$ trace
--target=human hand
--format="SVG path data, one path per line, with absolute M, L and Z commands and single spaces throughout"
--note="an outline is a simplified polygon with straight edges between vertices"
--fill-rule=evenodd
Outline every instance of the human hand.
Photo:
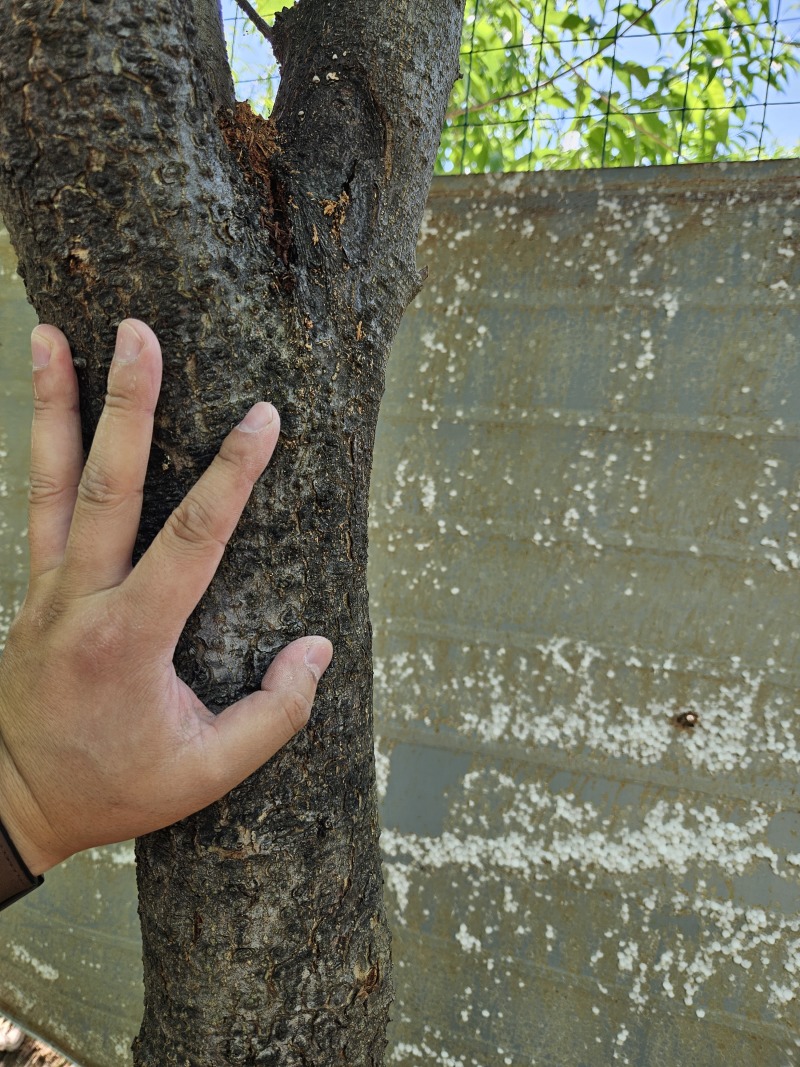
M 270 404 L 257 403 L 224 441 L 216 458 L 133 568 L 132 561 L 161 374 L 161 348 L 151 328 L 131 318 L 120 325 L 105 405 L 85 467 L 82 454 L 77 382 L 66 337 L 53 326 L 38 326 L 32 336 L 35 405 L 32 436 L 29 529 L 31 578 L 24 604 L 11 628 L 0 666 L 0 817 L 29 870 L 38 875 L 79 850 L 144 834 L 169 824 L 218 799 L 266 761 L 307 722 L 318 679 L 330 662 L 333 647 L 321 636 L 295 640 L 277 655 L 257 691 L 215 716 L 177 676 L 171 659 L 184 624 L 211 580 L 255 482 L 266 466 L 279 436 L 279 417 Z

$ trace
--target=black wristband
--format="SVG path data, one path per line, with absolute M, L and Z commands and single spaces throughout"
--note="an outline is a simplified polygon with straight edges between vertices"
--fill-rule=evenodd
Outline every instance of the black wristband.
M 43 875 L 35 876 L 31 873 L 22 859 L 4 826 L 0 821 L 0 910 L 15 902 L 42 884 L 44 880 Z

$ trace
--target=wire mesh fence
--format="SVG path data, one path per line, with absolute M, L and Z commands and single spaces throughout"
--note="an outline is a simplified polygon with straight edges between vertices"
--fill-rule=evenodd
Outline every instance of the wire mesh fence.
M 800 154 L 800 0 L 652 0 L 642 4 L 590 0 L 467 0 L 461 51 L 462 78 L 456 83 L 449 103 L 437 163 L 439 174 L 621 166 L 775 158 Z M 222 3 L 237 93 L 264 114 L 270 110 L 279 84 L 279 72 L 267 42 L 233 0 Z M 253 5 L 266 17 L 282 5 L 263 0 Z

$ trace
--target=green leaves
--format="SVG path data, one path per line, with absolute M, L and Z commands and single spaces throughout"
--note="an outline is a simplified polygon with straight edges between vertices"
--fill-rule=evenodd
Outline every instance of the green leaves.
M 766 87 L 773 100 L 800 65 L 798 47 L 780 27 L 775 30 L 771 0 L 686 0 L 683 16 L 664 0 L 617 4 L 594 0 L 480 0 L 474 22 L 475 4 L 467 3 L 462 64 L 465 76 L 452 95 L 437 170 L 442 173 L 677 162 L 747 157 L 758 145 Z
M 293 6 L 293 0 L 251 0 L 253 5 L 261 16 L 271 24 L 274 20 L 274 16 L 280 11 L 285 8 Z

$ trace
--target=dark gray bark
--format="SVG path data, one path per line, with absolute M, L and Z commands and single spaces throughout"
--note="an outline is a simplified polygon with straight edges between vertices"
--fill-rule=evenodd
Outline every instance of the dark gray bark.
M 219 104 L 232 105 L 215 0 L 0 1 L 0 209 L 13 239 L 28 293 L 40 317 L 65 329 L 79 366 L 87 441 L 100 411 L 116 322 L 131 314 L 152 323 L 163 344 L 165 377 L 151 462 L 141 543 L 147 543 L 250 403 L 268 397 L 281 410 L 283 431 L 276 458 L 257 490 L 212 587 L 191 619 L 176 656 L 180 673 L 214 709 L 254 689 L 275 651 L 297 635 L 314 631 L 331 637 L 336 648 L 308 729 L 266 767 L 216 805 L 137 844 L 147 1008 L 135 1053 L 138 1065 L 305 1064 L 381 1064 L 391 991 L 388 935 L 383 907 L 371 733 L 371 648 L 365 579 L 367 494 L 373 441 L 387 355 L 404 308 L 419 286 L 414 252 L 448 93 L 457 72 L 462 0 L 302 0 L 278 19 L 273 37 L 284 72 L 272 128 L 242 111 L 218 115 Z

